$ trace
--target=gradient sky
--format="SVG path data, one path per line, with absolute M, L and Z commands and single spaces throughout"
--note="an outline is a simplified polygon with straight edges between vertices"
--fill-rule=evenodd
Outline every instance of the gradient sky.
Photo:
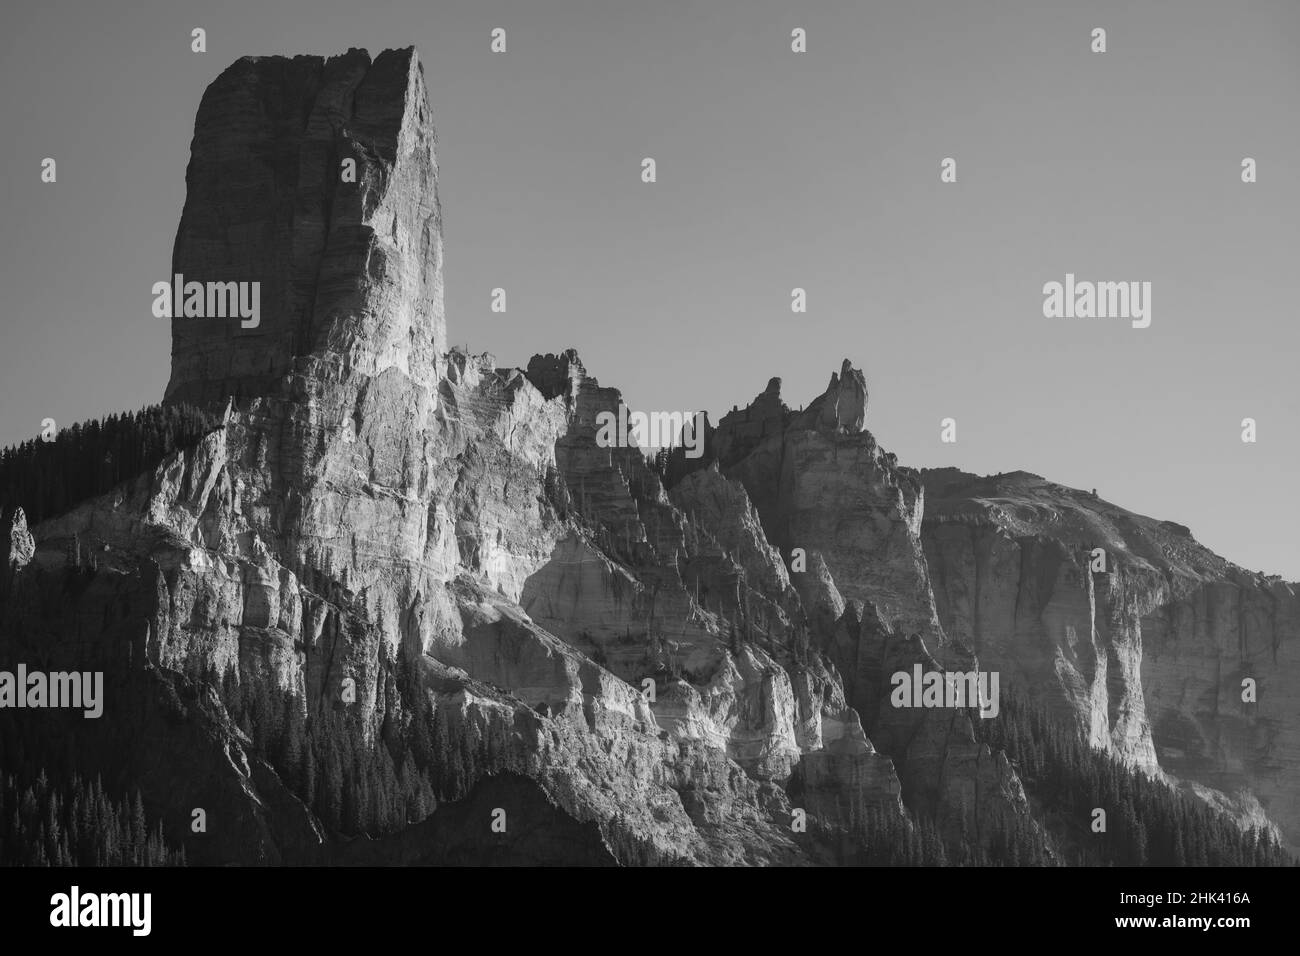
M 151 317 L 151 284 L 168 278 L 195 113 L 205 86 L 236 57 L 416 45 L 423 60 L 439 137 L 449 339 L 511 366 L 572 345 L 602 384 L 620 387 L 632 408 L 723 411 L 751 400 L 774 374 L 794 407 L 815 398 L 845 356 L 867 371 L 868 427 L 906 465 L 1040 473 L 1143 513 L 1188 524 L 1201 542 L 1242 565 L 1300 580 L 1296 273 L 1300 228 L 1300 3 L 1280 2 L 1006 2 L 782 3 L 753 0 L 695 2 L 363 2 L 74 3 L 49 0 L 7 12 L 0 42 L 0 110 L 11 168 L 2 188 L 0 446 L 35 436 L 47 415 L 61 425 L 159 401 L 169 374 L 169 324 Z M 1120 319 L 1044 319 L 1042 285 L 1070 272 L 1082 279 L 1152 281 L 1153 324 L 1143 331 Z M 790 289 L 807 288 L 809 314 L 790 314 Z M 1258 160 L 1259 183 L 1240 183 L 1241 157 Z M 42 157 L 57 158 L 59 183 L 39 182 Z M 507 288 L 509 313 L 489 312 L 492 287 Z M 941 445 L 939 421 L 956 417 L 959 442 Z M 939 161 L 957 158 L 958 183 L 939 183 Z M 641 157 L 657 159 L 658 183 L 640 183 Z M 1090 30 L 1107 28 L 1109 52 L 1090 53 Z M 1240 420 L 1258 419 L 1258 444 L 1240 442 Z M 489 52 L 491 28 L 507 29 L 508 53 Z M 789 52 L 793 27 L 808 30 L 808 53 Z M 208 30 L 208 53 L 190 52 L 192 27 Z

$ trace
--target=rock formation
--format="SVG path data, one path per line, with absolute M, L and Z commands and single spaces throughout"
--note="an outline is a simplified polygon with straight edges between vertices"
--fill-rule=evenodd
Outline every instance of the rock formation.
M 1096 497 L 1020 471 L 982 479 L 951 468 L 921 472 L 928 500 L 922 535 L 941 621 L 948 634 L 966 641 L 987 665 L 1028 686 L 1087 732 L 1091 742 L 1154 774 L 1165 773 L 1256 824 L 1266 817 L 1280 825 L 1288 845 L 1300 846 L 1300 726 L 1291 679 L 1299 660 L 1300 604 L 1295 585 L 1245 571 L 1198 545 L 1185 526 L 1140 516 Z M 1256 702 L 1243 702 L 1243 679 L 1256 682 Z
M 365 51 L 353 50 L 339 57 L 247 58 L 237 61 L 209 86 L 199 108 L 186 178 L 188 192 L 173 252 L 173 273 L 195 281 L 260 282 L 261 322 L 246 330 L 238 322 L 175 316 L 169 399 L 223 402 L 229 396 L 288 396 L 290 390 L 361 372 L 372 378 L 395 366 L 416 383 L 431 389 L 446 345 L 442 298 L 442 257 L 434 131 L 421 68 L 412 51 L 386 51 L 373 61 Z M 355 161 L 355 179 L 344 170 L 344 160 Z
M 189 278 L 263 282 L 261 325 L 246 331 L 233 321 L 175 317 L 169 398 L 223 410 L 225 426 L 127 486 L 42 524 L 24 589 L 34 602 L 62 585 L 70 543 L 96 555 L 95 585 L 62 618 L 41 622 L 51 645 L 74 659 L 80 646 L 70 618 L 127 606 L 112 654 L 130 675 L 193 698 L 193 720 L 205 723 L 197 758 L 221 752 L 255 808 L 286 806 L 284 820 L 254 815 L 190 855 L 214 863 L 256 859 L 312 862 L 330 850 L 292 780 L 259 770 L 259 746 L 226 714 L 231 694 L 283 693 L 301 721 L 321 723 L 342 705 L 342 687 L 352 683 L 357 700 L 343 711 L 366 746 L 402 750 L 392 729 L 427 716 L 448 748 L 427 763 L 443 802 L 471 799 L 488 776 L 513 773 L 535 780 L 546 803 L 596 833 L 619 862 L 807 862 L 793 834 L 785 782 L 805 751 L 837 755 L 805 783 L 825 827 L 848 826 L 868 804 L 901 815 L 900 789 L 889 759 L 876 753 L 822 656 L 795 651 L 799 601 L 741 488 L 711 470 L 669 496 L 639 451 L 595 446 L 595 413 L 617 407 L 618 393 L 587 376 L 575 353 L 534 359 L 527 372 L 497 368 L 491 357 L 445 352 L 434 136 L 419 63 L 410 49 L 380 55 L 242 59 L 211 84 L 199 112 L 173 271 Z M 160 779 L 144 796 L 179 828 L 176 781 Z M 165 724 L 117 713 L 116 733 L 169 734 Z M 8 605 L 14 632 L 32 622 L 16 599 Z M 357 161 L 355 184 L 338 175 L 344 158 Z M 854 795 L 849 808 L 818 795 L 833 790 Z M 690 509 L 706 513 L 709 527 L 687 518 Z
M 342 56 L 242 59 L 211 84 L 199 109 L 172 269 L 188 279 L 261 283 L 261 323 L 175 317 L 168 401 L 198 403 L 221 415 L 222 426 L 137 478 L 29 530 L 21 511 L 6 511 L 0 548 L 0 648 L 71 668 L 102 666 L 110 677 L 106 718 L 80 736 L 79 769 L 128 779 L 197 862 L 367 863 L 806 864 L 859 859 L 873 826 L 931 819 L 944 836 L 986 842 L 1018 826 L 1038 827 L 1012 761 L 977 738 L 972 708 L 900 709 L 889 704 L 890 675 L 902 669 L 1000 669 L 1042 692 L 1100 746 L 1149 772 L 1178 776 L 1233 813 L 1298 826 L 1296 731 L 1278 688 L 1294 662 L 1298 612 L 1293 588 L 1251 577 L 1200 548 L 1181 530 L 1024 480 L 1011 491 L 956 473 L 918 473 L 900 466 L 866 430 L 867 382 L 848 361 L 802 412 L 785 406 L 779 380 L 708 428 L 704 458 L 656 465 L 637 449 L 601 447 L 595 422 L 622 399 L 590 375 L 574 350 L 533 358 L 523 370 L 446 347 L 435 136 L 415 51 L 350 52 Z M 1247 672 L 1260 680 L 1260 708 L 1241 711 L 1230 695 Z M 1100 543 L 1113 561 L 1106 575 L 1088 574 L 1080 548 Z M 187 825 L 196 805 L 222 819 L 210 837 L 194 838 Z M 497 807 L 510 819 L 509 840 L 490 827 Z M 375 806 L 397 787 L 401 806 Z

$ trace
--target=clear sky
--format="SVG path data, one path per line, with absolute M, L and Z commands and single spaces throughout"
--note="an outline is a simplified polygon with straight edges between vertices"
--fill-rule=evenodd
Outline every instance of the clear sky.
M 169 374 L 168 322 L 151 317 L 151 284 L 167 279 L 195 113 L 205 86 L 236 57 L 418 46 L 439 134 L 449 340 L 520 366 L 534 353 L 577 347 L 589 370 L 636 408 L 722 411 L 749 401 L 777 374 L 792 406 L 812 400 L 846 356 L 867 371 L 867 426 L 905 465 L 1036 472 L 1141 512 L 1187 524 L 1201 541 L 1239 564 L 1300 580 L 1300 388 L 1295 284 L 1300 218 L 1300 3 L 1279 2 L 891 2 L 496 2 L 65 2 L 50 0 L 7 11 L 0 39 L 0 111 L 9 166 L 0 201 L 0 446 L 36 435 L 45 416 L 66 424 L 159 401 Z M 1083 280 L 1152 282 L 1152 326 L 1136 330 L 1124 319 L 1044 319 L 1042 286 L 1070 272 Z M 957 444 L 940 444 L 940 419 L 957 419 Z M 490 290 L 506 287 L 509 312 L 490 313 Z M 809 313 L 791 314 L 790 290 L 807 289 Z M 39 182 L 44 156 L 57 158 L 58 183 Z M 207 29 L 208 53 L 190 52 L 192 27 Z M 957 159 L 957 183 L 939 182 L 942 158 Z M 491 28 L 507 30 L 507 53 L 490 53 Z M 808 53 L 790 52 L 792 28 L 807 29 Z M 1257 419 L 1259 442 L 1241 443 L 1240 421 Z M 1255 157 L 1259 182 L 1242 184 L 1240 162 Z M 1107 53 L 1090 52 L 1092 28 L 1107 29 Z M 640 161 L 656 158 L 658 182 L 642 184 Z

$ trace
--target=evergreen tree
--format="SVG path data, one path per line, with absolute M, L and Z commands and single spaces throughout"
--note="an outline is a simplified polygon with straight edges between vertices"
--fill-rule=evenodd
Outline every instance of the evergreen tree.
M 81 501 L 108 491 L 117 485 L 155 467 L 167 455 L 193 446 L 206 434 L 221 426 L 221 418 L 189 405 L 157 405 L 131 415 L 109 415 L 105 420 L 76 424 L 58 433 L 53 441 L 30 440 L 0 452 L 0 507 L 8 513 L 15 507 L 22 507 L 31 525 L 62 513 Z

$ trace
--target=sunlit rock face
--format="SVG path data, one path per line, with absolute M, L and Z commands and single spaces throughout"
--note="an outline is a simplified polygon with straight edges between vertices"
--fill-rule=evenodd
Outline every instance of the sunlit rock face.
M 753 502 L 766 537 L 789 560 L 789 578 L 799 597 L 815 646 L 838 674 L 845 699 L 859 715 L 872 744 L 894 761 L 904 797 L 950 833 L 987 831 L 1027 812 L 1026 798 L 1011 766 L 978 744 L 967 713 L 954 709 L 898 709 L 888 700 L 892 674 L 920 664 L 927 670 L 974 669 L 981 665 L 964 642 L 950 640 L 939 624 L 921 538 L 925 491 L 915 472 L 900 467 L 865 428 L 867 393 L 864 375 L 846 359 L 823 393 L 796 411 L 781 400 L 781 380 L 774 377 L 750 405 L 724 415 L 710 439 L 723 475 L 741 484 Z
M 260 322 L 176 316 L 168 401 L 199 403 L 221 414 L 222 426 L 152 471 L 33 530 L 11 518 L 5 564 L 18 579 L 5 610 L 27 626 L 71 572 L 97 580 L 43 627 L 49 647 L 76 656 L 89 620 L 117 620 L 111 657 L 122 687 L 144 679 L 192 701 L 179 722 L 121 709 L 100 755 L 130 751 L 131 734 L 160 735 L 159 754 L 181 745 L 226 769 L 241 824 L 206 844 L 205 862 L 321 862 L 335 857 L 336 839 L 309 810 L 300 787 L 228 713 L 232 681 L 238 695 L 272 694 L 306 723 L 344 712 L 364 746 L 402 749 L 417 718 L 438 727 L 430 833 L 476 808 L 493 789 L 581 842 L 573 861 L 640 863 L 814 863 L 793 832 L 787 783 L 806 755 L 818 758 L 803 784 L 813 827 L 846 831 L 868 806 L 893 816 L 903 812 L 892 762 L 872 747 L 834 669 L 816 649 L 800 599 L 741 484 L 710 468 L 669 492 L 638 450 L 598 447 L 595 417 L 621 399 L 587 374 L 575 352 L 536 357 L 525 370 L 498 367 L 492 356 L 445 351 L 435 139 L 420 64 L 411 50 L 380 54 L 239 60 L 210 86 L 199 112 L 173 271 L 188 280 L 260 282 Z M 144 774 L 140 788 L 152 811 L 176 822 L 193 794 L 172 775 Z M 533 823 L 527 858 L 561 850 Z M 353 843 L 340 860 L 373 859 Z M 469 838 L 464 855 L 488 847 Z
M 1260 582 L 1207 554 L 1181 532 L 1137 519 L 1075 526 L 1057 499 L 985 493 L 969 476 L 921 474 L 898 465 L 866 429 L 866 377 L 845 360 L 822 394 L 797 411 L 784 404 L 779 380 L 708 428 L 702 457 L 657 465 L 636 448 L 606 447 L 597 425 L 623 398 L 588 372 L 575 350 L 533 357 L 522 369 L 446 347 L 435 138 L 422 70 L 414 51 L 239 60 L 211 84 L 199 110 L 172 270 L 187 280 L 260 283 L 260 322 L 175 316 L 169 401 L 206 405 L 222 424 L 151 471 L 30 529 L 20 511 L 0 522 L 0 648 L 71 667 L 97 661 L 109 677 L 108 719 L 73 741 L 83 768 L 132 780 L 173 841 L 190 847 L 189 810 L 206 798 L 224 822 L 190 857 L 202 863 L 455 862 L 482 860 L 587 864 L 799 864 L 832 862 L 862 852 L 868 817 L 900 819 L 905 801 L 948 833 L 990 833 L 1031 812 L 1013 766 L 976 740 L 971 709 L 897 709 L 889 700 L 891 674 L 912 669 L 998 669 L 1049 698 L 1093 740 L 1145 768 L 1187 777 L 1233 812 L 1295 819 L 1294 732 L 1277 686 L 1294 666 L 1295 594 L 1279 582 Z M 282 744 L 237 720 L 238 699 L 271 699 L 287 725 L 347 727 L 349 747 L 430 777 L 431 799 L 410 806 L 383 830 L 330 829 Z M 1259 681 L 1260 705 L 1236 709 L 1231 697 L 1247 672 Z M 505 807 L 520 842 L 493 841 L 489 811 Z M 1110 571 L 1090 573 L 1080 548 L 1098 543 L 1110 549 Z
M 434 131 L 421 68 L 414 49 L 387 51 L 374 59 L 359 49 L 337 57 L 248 57 L 235 62 L 207 88 L 199 109 L 187 173 L 187 196 L 173 252 L 172 271 L 188 281 L 257 282 L 260 286 L 260 317 L 255 329 L 225 318 L 172 316 L 172 372 L 166 395 L 175 400 L 223 402 L 227 396 L 288 395 L 289 374 L 301 368 L 313 379 L 342 380 L 360 373 L 373 378 L 393 366 L 427 389 L 435 385 L 439 358 L 446 348 L 442 299 L 441 230 Z
M 1002 670 L 1083 729 L 1092 743 L 1153 774 L 1168 774 L 1252 826 L 1273 820 L 1290 846 L 1300 844 L 1300 723 L 1291 687 L 1300 657 L 1300 605 L 1294 585 L 1244 571 L 1199 545 L 1184 526 L 1139 515 L 1086 493 L 1023 472 L 980 478 L 950 468 L 922 472 L 927 494 L 923 539 L 941 621 L 948 634 L 969 643 L 986 666 Z M 1243 679 L 1256 682 L 1256 702 L 1243 702 Z

